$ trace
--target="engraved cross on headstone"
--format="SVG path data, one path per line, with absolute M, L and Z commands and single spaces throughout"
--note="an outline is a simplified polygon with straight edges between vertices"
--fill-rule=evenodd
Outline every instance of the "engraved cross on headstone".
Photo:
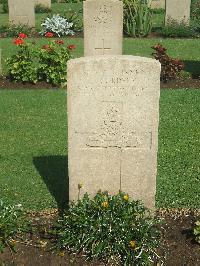
M 104 52 L 105 50 L 109 50 L 112 48 L 106 48 L 104 43 L 104 39 L 102 39 L 102 47 L 96 48 L 94 49 L 97 50 L 101 50 L 102 51 L 102 55 L 106 54 Z

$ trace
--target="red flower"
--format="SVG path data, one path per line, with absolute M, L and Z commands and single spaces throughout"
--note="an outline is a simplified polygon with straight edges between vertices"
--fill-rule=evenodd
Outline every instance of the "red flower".
M 55 42 L 60 45 L 60 44 L 64 44 L 64 41 L 62 40 L 56 40 Z
M 27 35 L 23 33 L 21 33 L 17 36 L 22 39 L 28 38 L 27 37 Z
M 18 38 L 14 40 L 14 44 L 18 45 L 16 46 L 24 44 L 24 40 Z
M 68 45 L 68 47 L 66 47 L 70 50 L 72 50 L 76 49 L 76 46 L 72 44 L 73 45 Z
M 54 34 L 50 32 L 47 32 L 45 35 L 45 37 L 49 37 L 50 38 L 54 36 Z

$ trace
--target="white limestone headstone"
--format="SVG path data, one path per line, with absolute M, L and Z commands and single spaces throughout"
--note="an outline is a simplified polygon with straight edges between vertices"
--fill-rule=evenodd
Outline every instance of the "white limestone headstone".
M 69 193 L 70 200 L 76 200 L 86 192 L 93 196 L 100 190 L 115 194 L 121 190 L 129 194 L 132 199 L 139 199 L 143 201 L 146 206 L 153 209 L 155 205 L 158 137 L 159 111 L 160 79 L 160 63 L 156 60 L 140 57 L 128 56 L 114 56 L 93 56 L 76 59 L 68 61 L 68 137 Z M 79 183 L 83 185 L 79 192 Z
M 84 56 L 99 55 L 118 55 L 122 54 L 122 47 L 123 25 L 123 5 L 122 1 L 116 0 L 88 0 L 83 2 L 84 27 Z
M 189 25 L 190 21 L 190 12 L 191 0 L 166 0 L 166 8 L 165 25 L 170 24 L 174 21 L 175 21 L 179 24 L 184 23 L 182 24 Z
M 154 9 L 165 9 L 165 0 L 154 0 L 150 1 L 151 8 Z
M 35 0 L 35 5 L 38 5 L 39 4 L 45 7 L 51 8 L 51 0 Z
M 9 19 L 10 23 L 17 25 L 20 24 L 27 25 L 31 27 L 35 27 L 35 12 L 34 8 L 35 4 L 35 0 L 8 0 L 9 10 Z

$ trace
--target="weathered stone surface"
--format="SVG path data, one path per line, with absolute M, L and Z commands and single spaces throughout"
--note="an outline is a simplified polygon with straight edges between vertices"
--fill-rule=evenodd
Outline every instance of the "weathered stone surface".
M 190 19 L 190 10 L 191 0 L 166 0 L 166 9 L 165 24 L 170 24 L 174 19 L 178 24 L 183 23 L 187 25 L 189 25 Z
M 51 0 L 35 0 L 35 3 L 36 5 L 39 4 L 46 7 L 51 8 Z
M 35 12 L 34 10 L 35 0 L 8 0 L 9 8 L 9 19 L 10 23 L 17 25 L 18 24 L 22 24 L 27 25 L 33 27 L 35 27 Z
M 88 0 L 83 2 L 84 18 L 84 56 L 97 55 L 118 55 L 122 54 L 122 47 L 123 25 L 123 5 L 122 1 L 116 0 Z
M 152 0 L 151 4 L 151 8 L 156 9 L 161 9 L 159 8 L 165 9 L 165 0 Z
M 70 200 L 76 200 L 85 193 L 87 192 L 92 196 L 100 189 L 103 191 L 107 190 L 110 193 L 118 193 L 120 189 L 129 194 L 132 198 L 143 200 L 147 207 L 153 208 L 155 203 L 157 159 L 159 109 L 160 77 L 160 65 L 158 61 L 152 59 L 132 56 L 91 56 L 68 61 L 68 128 L 69 188 Z M 78 184 L 83 184 L 79 194 Z

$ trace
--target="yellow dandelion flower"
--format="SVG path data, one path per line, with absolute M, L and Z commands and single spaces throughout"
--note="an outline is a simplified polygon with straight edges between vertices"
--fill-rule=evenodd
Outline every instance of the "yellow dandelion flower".
M 123 199 L 126 201 L 128 201 L 129 197 L 127 194 L 125 195 L 124 195 Z
M 133 249 L 137 248 L 136 247 L 136 241 L 132 240 L 131 242 L 130 240 L 130 247 Z
M 107 201 L 106 201 L 102 203 L 102 205 L 104 208 L 108 208 L 109 206 L 109 205 Z

